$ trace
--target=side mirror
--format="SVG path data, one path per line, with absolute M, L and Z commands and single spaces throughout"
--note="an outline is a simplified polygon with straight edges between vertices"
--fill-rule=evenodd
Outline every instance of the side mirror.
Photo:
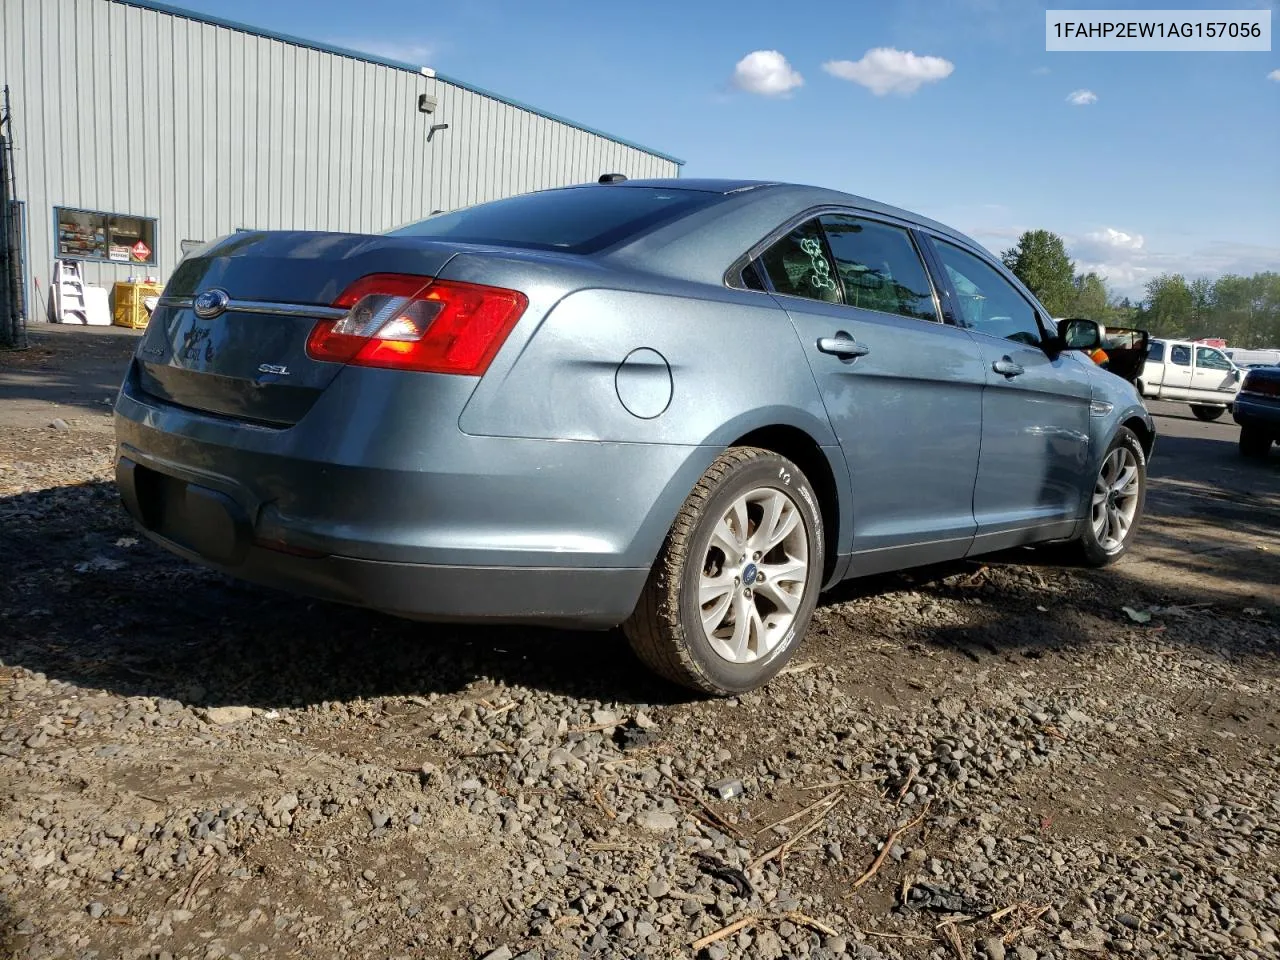
M 1101 324 L 1091 320 L 1082 318 L 1073 318 L 1058 321 L 1058 329 L 1059 339 L 1064 349 L 1070 350 L 1093 351 L 1102 345 L 1105 331 Z

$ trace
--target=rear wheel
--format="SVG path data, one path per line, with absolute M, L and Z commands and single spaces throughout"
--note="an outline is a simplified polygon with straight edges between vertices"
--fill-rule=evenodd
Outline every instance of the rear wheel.
M 1267 458 L 1274 439 L 1272 435 L 1261 430 L 1255 426 L 1242 426 L 1239 439 L 1239 448 L 1241 455 L 1254 459 Z
M 1122 426 L 1107 450 L 1095 479 L 1088 522 L 1075 546 L 1080 559 L 1090 566 L 1101 567 L 1114 562 L 1127 552 L 1138 527 L 1144 509 L 1146 460 L 1142 446 L 1135 434 Z
M 1217 406 L 1197 405 L 1192 404 L 1191 409 L 1194 416 L 1199 420 L 1208 422 L 1217 420 L 1226 412 L 1226 408 Z
M 703 693 L 723 696 L 755 689 L 770 680 L 795 652 L 811 618 L 823 578 L 824 558 L 822 521 L 812 486 L 796 464 L 768 450 L 745 447 L 727 450 L 708 469 L 682 507 L 668 535 L 637 607 L 622 628 L 637 655 L 648 667 L 673 682 Z

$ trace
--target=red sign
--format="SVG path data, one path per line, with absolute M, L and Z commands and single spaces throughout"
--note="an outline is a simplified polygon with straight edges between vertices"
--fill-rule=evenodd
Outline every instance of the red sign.
M 132 246 L 131 251 L 132 255 L 137 261 L 144 262 L 148 260 L 152 251 L 142 240 L 140 240 Z

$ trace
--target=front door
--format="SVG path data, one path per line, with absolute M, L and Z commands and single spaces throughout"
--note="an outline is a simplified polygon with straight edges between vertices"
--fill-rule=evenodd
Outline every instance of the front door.
M 1224 353 L 1212 347 L 1196 346 L 1191 381 L 1194 398 L 1225 403 L 1232 400 L 1237 389 L 1238 375 L 1234 366 Z
M 910 232 L 900 225 L 854 216 L 823 216 L 801 225 L 766 251 L 758 262 L 778 302 L 786 309 L 803 344 L 848 465 L 852 481 L 854 556 L 848 572 L 858 575 L 964 556 L 974 536 L 972 501 L 981 432 L 981 396 L 985 381 L 978 349 L 966 332 L 940 322 L 934 291 Z
M 981 353 L 986 381 L 982 405 L 982 446 L 974 497 L 974 512 L 978 530 L 973 552 L 992 550 L 1070 533 L 1081 513 L 1090 453 L 1091 362 L 1074 351 L 1049 355 L 1042 346 L 1045 335 L 1035 306 L 985 258 L 939 237 L 931 238 L 944 272 L 958 321 L 968 329 Z

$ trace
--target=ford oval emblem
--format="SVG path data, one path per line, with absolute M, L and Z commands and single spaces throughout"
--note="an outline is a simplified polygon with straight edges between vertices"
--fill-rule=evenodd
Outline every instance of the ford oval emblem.
M 203 291 L 193 299 L 193 312 L 202 319 L 213 319 L 225 312 L 230 301 L 230 297 L 226 291 L 217 288 Z

